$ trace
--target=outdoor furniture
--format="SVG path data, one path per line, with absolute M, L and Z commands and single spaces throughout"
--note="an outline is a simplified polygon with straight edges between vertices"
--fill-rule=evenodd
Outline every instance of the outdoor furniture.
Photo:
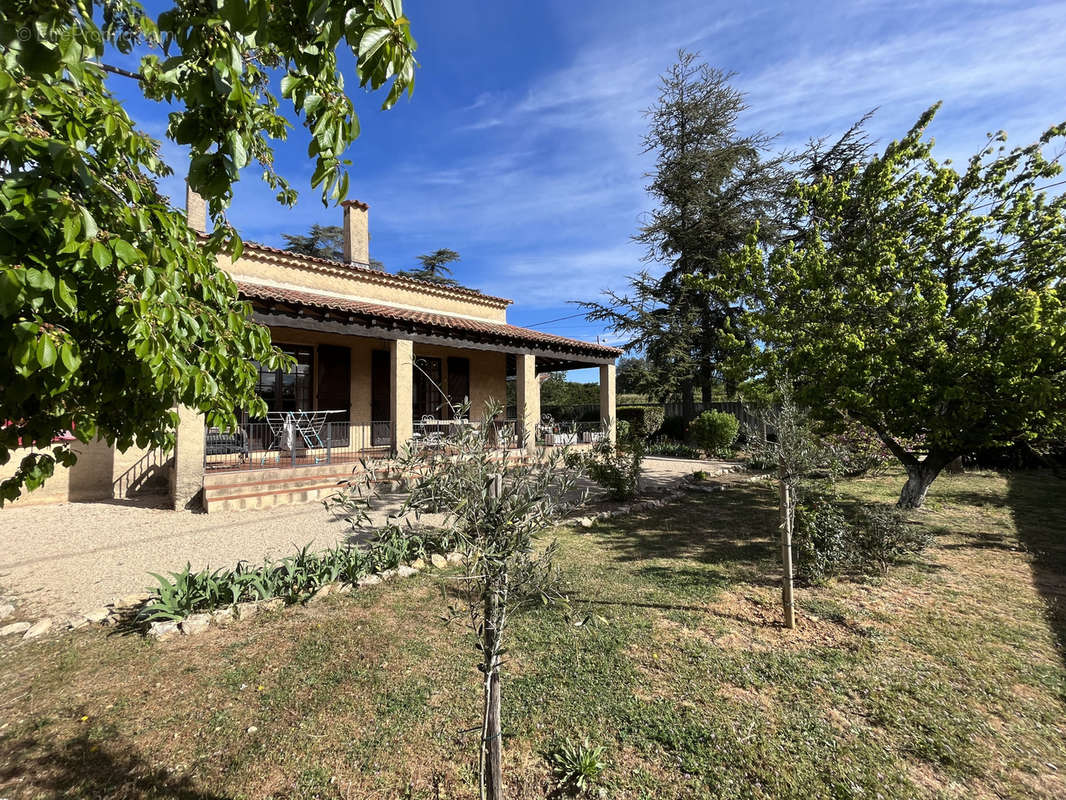
M 211 456 L 239 454 L 239 460 L 242 464 L 249 456 L 249 448 L 247 438 L 244 432 L 240 430 L 233 432 L 223 432 L 214 427 L 207 429 L 205 439 L 205 455 Z

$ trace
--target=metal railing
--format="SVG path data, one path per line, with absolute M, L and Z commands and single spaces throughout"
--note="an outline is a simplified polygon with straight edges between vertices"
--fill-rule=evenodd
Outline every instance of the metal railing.
M 546 418 L 537 426 L 536 437 L 536 445 L 541 446 L 569 446 L 583 444 L 593 444 L 603 439 L 606 435 L 603 423 L 599 421 L 593 422 L 572 420 L 568 421 L 558 421 Z
M 340 421 L 320 423 L 304 435 L 264 422 L 251 422 L 243 424 L 233 431 L 224 431 L 209 427 L 205 433 L 204 465 L 206 470 L 246 470 L 310 466 L 357 461 L 361 458 L 384 455 L 391 450 L 391 421 L 381 421 L 359 424 Z

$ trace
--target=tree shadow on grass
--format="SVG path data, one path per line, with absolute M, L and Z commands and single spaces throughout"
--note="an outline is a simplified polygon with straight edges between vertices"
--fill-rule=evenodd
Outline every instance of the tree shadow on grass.
M 1056 477 L 1050 471 L 1013 473 L 1008 480 L 1008 499 L 1018 536 L 1030 553 L 1034 586 L 1047 604 L 1046 617 L 1054 633 L 1056 648 L 1066 667 L 1066 480 Z
M 761 574 L 771 570 L 777 547 L 778 513 L 772 497 L 764 488 L 751 484 L 738 484 L 725 491 L 675 503 L 647 512 L 613 520 L 595 533 L 619 561 L 641 561 L 655 559 L 689 559 L 699 563 L 720 565 L 726 572 L 755 570 Z
M 152 767 L 126 742 L 113 741 L 107 744 L 90 741 L 87 735 L 83 734 L 69 741 L 58 741 L 55 736 L 42 734 L 15 740 L 0 740 L 0 745 L 6 752 L 6 764 L 0 768 L 0 796 L 6 796 L 6 788 L 17 788 L 21 795 L 56 797 L 60 796 L 121 798 L 131 800 L 226 800 L 225 796 L 197 789 L 189 777 L 172 774 L 168 769 Z

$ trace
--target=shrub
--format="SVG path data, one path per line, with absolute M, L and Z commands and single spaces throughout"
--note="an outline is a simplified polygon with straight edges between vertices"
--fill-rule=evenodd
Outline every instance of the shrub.
M 874 432 L 857 422 L 849 421 L 843 430 L 825 437 L 825 442 L 839 462 L 841 472 L 851 477 L 869 473 L 876 474 L 882 471 L 893 460 L 893 456 L 881 440 Z
M 620 419 L 615 422 L 616 430 L 616 438 L 618 442 L 624 442 L 629 440 L 633 437 L 632 428 L 629 422 Z
M 736 417 L 731 414 L 712 410 L 701 413 L 691 424 L 689 429 L 692 439 L 697 446 L 706 451 L 717 455 L 728 452 L 736 440 L 739 430 L 739 422 Z
M 812 492 L 797 505 L 792 543 L 796 574 L 811 582 L 821 583 L 846 571 L 852 563 L 851 530 L 846 517 L 831 497 L 820 492 Z
M 903 510 L 890 506 L 862 506 L 856 516 L 853 536 L 856 567 L 865 572 L 875 570 L 882 574 L 886 573 L 889 566 L 902 560 L 906 557 L 924 551 L 931 543 L 933 534 L 924 526 L 907 523 Z
M 685 440 L 688 426 L 684 417 L 679 415 L 673 415 L 665 418 L 658 432 L 658 436 L 681 442 Z
M 698 449 L 686 443 L 674 440 L 664 439 L 657 439 L 647 446 L 646 451 L 646 455 L 692 459 L 700 458 L 702 454 Z
M 548 758 L 554 776 L 561 786 L 575 792 L 587 792 L 599 779 L 606 768 L 604 757 L 605 747 L 591 745 L 587 738 L 579 744 L 568 739 L 548 754 Z
M 628 422 L 632 429 L 633 436 L 646 440 L 655 434 L 663 424 L 665 412 L 663 406 L 647 405 L 637 406 L 619 407 L 616 412 L 619 420 Z
M 638 493 L 641 464 L 644 456 L 644 445 L 640 439 L 632 438 L 625 440 L 620 439 L 616 446 L 605 440 L 600 441 L 587 453 L 582 457 L 582 464 L 589 477 L 599 485 L 607 490 L 610 499 L 625 500 L 633 497 Z
M 891 565 L 927 548 L 933 536 L 925 527 L 908 523 L 904 512 L 894 507 L 877 505 L 863 505 L 849 513 L 840 507 L 834 496 L 814 490 L 797 505 L 793 545 L 797 573 L 811 582 L 820 582 L 845 573 L 860 574 L 885 573 Z

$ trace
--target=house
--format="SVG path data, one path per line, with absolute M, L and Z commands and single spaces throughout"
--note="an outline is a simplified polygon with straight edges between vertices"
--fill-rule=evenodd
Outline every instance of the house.
M 100 442 L 84 447 L 78 464 L 19 502 L 110 499 L 154 488 L 166 493 L 176 509 L 202 503 L 208 508 L 258 506 L 315 499 L 366 456 L 386 456 L 407 443 L 437 447 L 454 424 L 492 425 L 499 447 L 518 450 L 591 441 L 614 433 L 597 423 L 566 423 L 542 430 L 538 375 L 546 372 L 599 366 L 601 418 L 615 419 L 615 348 L 508 325 L 506 315 L 512 301 L 470 289 L 446 286 L 387 273 L 369 265 L 368 205 L 352 199 L 343 204 L 344 259 L 341 263 L 247 242 L 239 259 L 220 258 L 220 266 L 236 280 L 241 296 L 252 305 L 254 319 L 269 328 L 273 342 L 296 362 L 288 372 L 261 369 L 257 390 L 269 409 L 265 420 L 244 419 L 238 431 L 205 430 L 203 415 L 182 408 L 174 453 L 135 451 L 117 453 Z M 206 231 L 204 201 L 189 191 L 186 210 L 191 228 Z M 512 380 L 514 405 L 491 421 L 483 418 L 489 400 L 505 407 Z M 469 419 L 453 419 L 459 406 L 468 406 Z

